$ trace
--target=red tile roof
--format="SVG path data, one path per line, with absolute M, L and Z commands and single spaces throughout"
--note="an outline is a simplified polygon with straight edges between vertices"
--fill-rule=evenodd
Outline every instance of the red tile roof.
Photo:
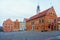
M 29 18 L 27 21 L 35 19 L 40 17 L 46 15 L 48 11 L 50 8 L 46 10 L 35 15 Z M 51 8 L 52 8 L 52 7 L 51 6 Z

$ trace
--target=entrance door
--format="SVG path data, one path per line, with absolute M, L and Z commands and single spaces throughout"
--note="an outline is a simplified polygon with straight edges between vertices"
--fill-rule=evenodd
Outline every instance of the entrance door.
M 51 30 L 55 30 L 53 28 L 53 25 L 51 25 Z
M 43 32 L 45 29 L 44 25 L 43 24 L 41 29 L 42 29 Z
M 34 30 L 34 25 L 32 25 L 32 30 Z

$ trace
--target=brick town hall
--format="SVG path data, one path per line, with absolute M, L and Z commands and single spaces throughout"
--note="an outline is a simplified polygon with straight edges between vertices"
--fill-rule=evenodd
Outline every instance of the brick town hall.
M 26 21 L 26 29 L 32 31 L 30 30 L 39 31 L 49 31 L 58 30 L 57 23 L 57 16 L 55 10 L 53 6 L 41 12 L 40 11 L 39 4 L 37 7 L 37 13 L 38 14 L 34 15 L 27 20 Z

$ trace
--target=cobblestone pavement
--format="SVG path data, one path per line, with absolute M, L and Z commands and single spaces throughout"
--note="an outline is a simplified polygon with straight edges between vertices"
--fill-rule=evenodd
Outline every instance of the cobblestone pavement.
M 52 38 L 58 36 L 60 36 L 60 31 L 57 31 L 45 32 L 33 31 L 22 31 L 18 32 L 0 32 L 0 40 L 47 40 L 48 38 Z

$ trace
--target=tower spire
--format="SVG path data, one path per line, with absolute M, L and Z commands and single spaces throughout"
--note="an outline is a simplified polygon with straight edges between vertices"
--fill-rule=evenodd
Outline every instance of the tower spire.
M 37 8 L 37 10 L 36 10 L 38 14 L 40 11 L 39 1 L 36 3 L 38 3 Z

